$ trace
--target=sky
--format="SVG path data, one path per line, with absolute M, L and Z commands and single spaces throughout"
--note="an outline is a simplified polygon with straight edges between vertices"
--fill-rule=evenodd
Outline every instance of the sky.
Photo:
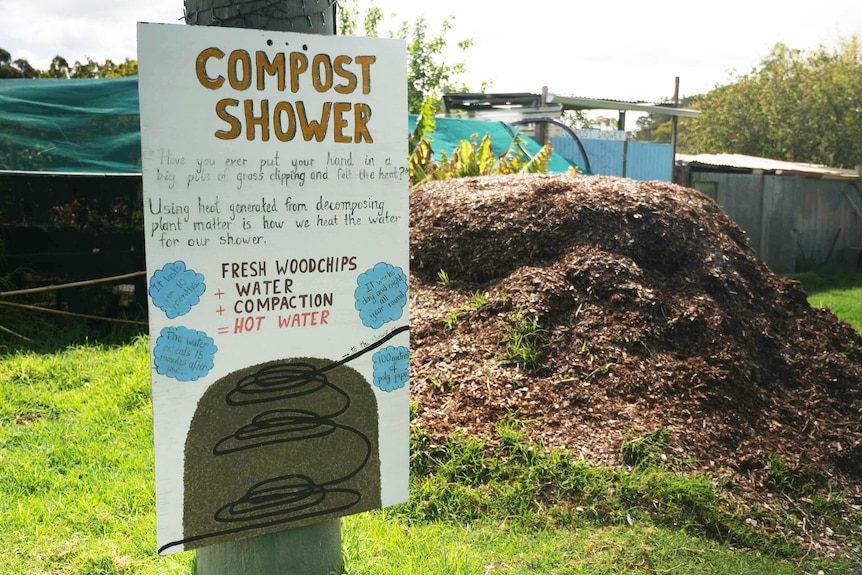
M 489 92 L 540 92 L 545 85 L 551 93 L 584 97 L 653 102 L 672 97 L 676 77 L 680 77 L 680 96 L 701 94 L 755 68 L 778 41 L 796 49 L 811 50 L 821 45 L 832 47 L 842 38 L 862 35 L 862 7 L 859 0 L 820 0 L 814 3 L 797 0 L 727 0 L 708 2 L 667 0 L 659 3 L 630 0 L 581 2 L 576 0 L 546 0 L 532 3 L 476 0 L 435 0 L 423 3 L 400 0 L 372 0 L 388 16 L 379 29 L 384 33 L 397 29 L 401 21 L 425 16 L 430 33 L 440 32 L 442 19 L 451 18 L 452 30 L 445 36 L 454 60 L 466 61 L 469 74 L 463 79 L 471 89 L 478 90 L 482 82 L 491 81 Z M 0 46 L 17 59 L 22 57 L 38 68 L 47 68 L 55 54 L 73 61 L 137 58 L 135 23 L 139 21 L 182 24 L 183 0 L 147 0 L 143 2 L 108 0 L 0 0 Z M 471 38 L 473 46 L 462 54 L 455 47 L 458 41 Z M 349 0 L 362 11 L 369 0 Z

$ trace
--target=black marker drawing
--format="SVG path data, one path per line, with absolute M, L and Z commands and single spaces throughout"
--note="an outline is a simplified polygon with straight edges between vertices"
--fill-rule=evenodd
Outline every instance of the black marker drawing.
M 377 404 L 372 386 L 360 373 L 346 364 L 409 329 L 405 326 L 393 330 L 377 342 L 336 362 L 312 357 L 276 360 L 240 369 L 214 382 L 199 400 L 185 443 L 183 538 L 160 547 L 159 553 L 181 544 L 185 550 L 235 539 L 237 533 L 253 536 L 380 507 L 381 499 Z

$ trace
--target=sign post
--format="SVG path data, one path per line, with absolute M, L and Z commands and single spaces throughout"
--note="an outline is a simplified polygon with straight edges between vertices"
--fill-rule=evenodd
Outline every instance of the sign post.
M 406 501 L 408 493 L 409 427 L 408 364 L 408 192 L 405 141 L 407 131 L 405 45 L 399 40 L 338 37 L 243 29 L 142 24 L 138 28 L 145 227 L 148 271 L 156 473 L 157 539 L 160 554 L 200 548 L 199 572 L 264 573 L 326 573 L 340 568 L 324 560 L 304 571 L 305 558 L 321 559 L 320 545 L 339 539 L 337 517 Z M 285 547 L 277 538 L 290 529 L 290 556 L 260 552 Z M 241 563 L 226 568 L 230 556 Z

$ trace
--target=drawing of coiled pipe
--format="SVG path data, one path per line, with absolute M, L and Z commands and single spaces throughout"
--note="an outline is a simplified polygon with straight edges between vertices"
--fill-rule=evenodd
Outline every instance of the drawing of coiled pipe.
M 353 368 L 316 357 L 272 361 L 238 370 L 214 382 L 199 401 L 185 443 L 183 539 L 172 544 L 189 549 L 246 536 L 258 535 L 350 513 L 373 509 L 381 506 L 377 403 L 371 385 Z

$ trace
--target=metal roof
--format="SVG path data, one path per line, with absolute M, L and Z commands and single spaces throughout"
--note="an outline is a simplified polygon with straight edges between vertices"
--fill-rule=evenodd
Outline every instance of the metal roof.
M 444 107 L 448 109 L 458 109 L 467 110 L 517 106 L 522 107 L 538 107 L 541 103 L 541 95 L 530 93 L 445 93 L 442 98 Z
M 690 109 L 673 107 L 673 104 L 661 104 L 565 96 L 547 93 L 542 103 L 542 95 L 530 93 L 448 93 L 443 96 L 444 110 L 448 112 L 454 109 L 469 111 L 492 111 L 517 109 L 521 110 L 533 108 L 541 109 L 543 105 L 553 104 L 564 110 L 584 110 L 603 109 L 621 111 L 632 111 L 682 117 L 697 117 L 701 111 Z
M 583 110 L 602 109 L 622 111 L 632 111 L 682 117 L 697 117 L 701 111 L 691 109 L 674 107 L 670 104 L 665 105 L 661 104 L 637 103 L 614 100 L 607 100 L 548 94 L 544 102 L 562 105 L 564 110 Z
M 744 170 L 751 170 L 755 172 L 769 172 L 777 174 L 816 176 L 828 179 L 844 179 L 853 180 L 858 179 L 859 175 L 856 170 L 835 168 L 817 164 L 790 162 L 737 154 L 702 154 L 696 155 L 676 154 L 676 162 L 684 164 Z

